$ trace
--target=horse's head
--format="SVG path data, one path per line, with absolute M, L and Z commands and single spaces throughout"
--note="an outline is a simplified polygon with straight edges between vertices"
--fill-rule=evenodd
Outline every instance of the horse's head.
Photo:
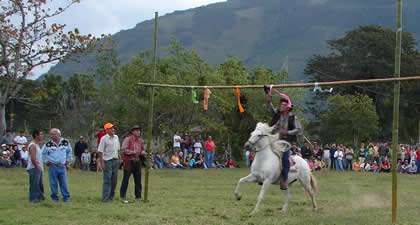
M 270 135 L 271 129 L 267 124 L 263 123 L 258 123 L 255 130 L 252 132 L 250 137 L 244 146 L 245 149 L 250 150 L 259 151 L 257 150 L 265 147 L 269 144 L 268 139 L 267 137 Z

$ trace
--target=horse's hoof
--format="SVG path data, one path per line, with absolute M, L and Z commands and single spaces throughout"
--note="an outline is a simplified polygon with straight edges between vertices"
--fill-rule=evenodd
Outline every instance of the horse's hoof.
M 236 195 L 235 193 L 235 196 L 238 201 L 241 200 L 241 196 L 240 195 Z
M 259 213 L 258 212 L 254 210 L 254 212 L 253 210 L 250 214 L 250 216 L 255 216 Z
M 319 211 L 318 210 L 318 208 L 313 208 L 313 212 Z
M 287 213 L 287 209 L 283 208 L 281 211 L 281 213 L 286 214 Z

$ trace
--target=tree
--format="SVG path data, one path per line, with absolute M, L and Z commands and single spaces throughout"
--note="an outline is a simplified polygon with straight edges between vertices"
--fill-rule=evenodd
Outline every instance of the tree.
M 70 0 L 61 7 L 54 7 L 53 1 L 41 0 L 10 0 L 0 2 L 1 9 L 0 14 L 0 95 L 0 130 L 6 129 L 5 109 L 6 105 L 11 99 L 18 98 L 18 94 L 23 85 L 23 81 L 29 77 L 33 69 L 42 65 L 58 61 L 63 61 L 69 58 L 75 54 L 95 49 L 96 38 L 90 35 L 81 35 L 78 30 L 64 32 L 65 25 L 61 24 L 48 24 L 48 20 L 62 13 L 72 5 L 79 2 L 79 0 Z
M 357 93 L 353 95 L 337 95 L 328 98 L 328 102 L 329 110 L 321 116 L 322 120 L 321 127 L 321 135 L 322 139 L 328 142 L 333 142 L 338 141 L 344 143 L 352 143 L 356 146 L 358 146 L 359 140 L 368 140 L 379 131 L 379 119 L 377 115 L 373 100 L 366 95 Z
M 367 26 L 361 26 L 354 30 L 347 32 L 344 37 L 327 41 L 327 45 L 331 52 L 328 56 L 315 55 L 310 60 L 305 69 L 305 73 L 313 81 L 321 82 L 328 81 L 362 79 L 369 79 L 389 77 L 393 77 L 394 67 L 395 32 L 391 29 L 385 28 L 375 25 L 369 25 Z M 334 92 L 345 95 L 359 92 L 367 95 L 373 99 L 379 117 L 383 132 L 378 134 L 378 138 L 390 139 L 391 135 L 392 119 L 392 93 L 393 83 L 378 83 L 374 84 L 357 85 L 334 87 Z M 417 75 L 420 70 L 420 54 L 416 47 L 416 41 L 411 33 L 406 32 L 402 32 L 401 76 L 410 76 Z M 420 103 L 418 99 L 419 90 L 415 88 L 419 86 L 420 81 L 401 82 L 401 101 L 403 106 L 405 101 L 410 106 L 401 108 L 401 115 L 409 117 L 415 112 L 420 112 Z M 405 123 L 403 118 L 401 127 L 409 127 L 412 123 Z M 325 100 L 327 94 L 321 95 L 317 93 L 317 97 Z M 404 139 L 415 134 L 405 134 Z M 420 119 L 418 113 L 416 118 Z

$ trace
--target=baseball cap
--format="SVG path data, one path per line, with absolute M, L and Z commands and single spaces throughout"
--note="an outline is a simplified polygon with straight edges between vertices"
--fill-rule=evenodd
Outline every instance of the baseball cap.
M 79 139 L 83 139 L 85 137 L 81 136 L 80 135 Z
M 104 126 L 105 131 L 106 130 L 111 128 L 115 126 L 111 123 L 106 123 Z
M 2 144 L 1 147 L 6 147 L 7 145 L 6 144 Z

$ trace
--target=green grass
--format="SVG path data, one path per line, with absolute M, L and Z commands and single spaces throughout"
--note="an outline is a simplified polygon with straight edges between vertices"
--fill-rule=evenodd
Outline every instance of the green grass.
M 28 202 L 28 175 L 24 169 L 10 169 L 0 168 L 0 224 L 370 224 L 391 224 L 391 174 L 318 172 L 314 174 L 318 181 L 319 192 L 317 196 L 318 210 L 312 212 L 310 199 L 297 182 L 292 189 L 292 198 L 287 215 L 280 212 L 285 197 L 278 186 L 271 186 L 264 197 L 259 215 L 254 217 L 248 216 L 255 204 L 261 186 L 251 183 L 246 183 L 241 186 L 242 200 L 236 202 L 233 192 L 238 179 L 248 174 L 249 169 L 174 170 L 172 169 L 152 170 L 150 175 L 149 202 L 137 201 L 131 204 L 124 204 L 119 199 L 119 189 L 122 179 L 120 171 L 115 201 L 107 203 L 101 203 L 102 173 L 85 172 L 72 170 L 68 174 L 71 203 L 51 202 L 47 171 L 43 174 L 46 202 L 34 204 Z M 420 224 L 418 219 L 420 196 L 420 175 L 398 175 L 398 223 L 403 224 Z M 134 199 L 132 178 L 127 195 L 129 200 Z

